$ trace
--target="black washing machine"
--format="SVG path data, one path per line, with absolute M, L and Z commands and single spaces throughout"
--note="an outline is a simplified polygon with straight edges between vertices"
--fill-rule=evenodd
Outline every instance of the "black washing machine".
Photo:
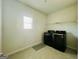
M 45 44 L 52 47 L 56 49 L 64 52 L 66 48 L 66 31 L 60 31 L 48 30 L 48 32 L 45 32 L 44 35 L 44 39 L 43 39 Z

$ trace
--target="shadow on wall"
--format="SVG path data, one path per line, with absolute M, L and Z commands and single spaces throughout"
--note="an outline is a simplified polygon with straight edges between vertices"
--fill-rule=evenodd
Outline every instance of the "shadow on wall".
M 78 44 L 78 38 L 74 35 L 72 34 L 74 33 L 68 32 L 67 33 L 67 46 L 70 48 L 72 48 L 76 50 L 77 52 L 77 50 L 78 46 L 77 48 Z

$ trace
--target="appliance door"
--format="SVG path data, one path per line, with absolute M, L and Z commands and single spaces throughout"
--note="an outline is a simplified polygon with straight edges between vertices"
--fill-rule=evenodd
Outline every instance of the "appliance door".
M 65 40 L 63 36 L 63 34 L 55 34 L 54 37 L 54 43 L 55 43 L 54 47 L 59 50 L 61 51 L 65 51 Z

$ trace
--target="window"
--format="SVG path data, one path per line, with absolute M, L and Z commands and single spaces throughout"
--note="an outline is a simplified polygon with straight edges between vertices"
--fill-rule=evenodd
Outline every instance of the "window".
M 24 29 L 32 29 L 32 18 L 24 16 Z

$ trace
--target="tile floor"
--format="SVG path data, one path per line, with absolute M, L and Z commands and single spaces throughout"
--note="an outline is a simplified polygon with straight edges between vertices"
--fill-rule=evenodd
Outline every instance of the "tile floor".
M 8 57 L 10 58 L 7 59 L 77 59 L 77 53 L 75 53 L 75 51 L 68 49 L 67 49 L 65 53 L 64 51 L 64 53 L 57 50 L 51 47 L 47 46 L 47 45 L 43 47 L 42 45 L 42 48 L 40 47 L 41 45 L 36 45 L 39 46 L 39 49 L 36 47 L 29 48 L 23 51 L 22 51 Z

